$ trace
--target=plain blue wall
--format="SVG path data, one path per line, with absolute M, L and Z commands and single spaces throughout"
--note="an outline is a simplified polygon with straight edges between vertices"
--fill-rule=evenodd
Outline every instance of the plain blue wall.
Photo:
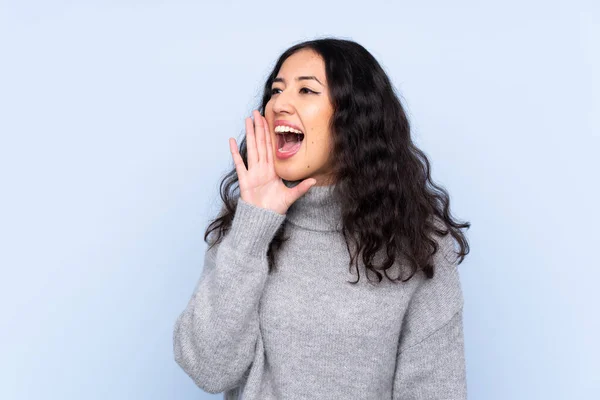
M 598 216 L 600 37 L 598 3 L 565 1 L 445 2 L 338 2 L 335 6 L 323 1 L 275 2 L 109 1 L 16 1 L 0 2 L 0 260 L 1 266 L 0 399 L 177 399 L 222 398 L 201 392 L 172 359 L 172 329 L 176 318 L 186 305 L 202 269 L 205 226 L 217 210 L 219 180 L 232 167 L 228 137 L 242 138 L 245 119 L 258 104 L 259 90 L 280 52 L 298 41 L 327 35 L 354 39 L 371 51 L 383 65 L 403 98 L 419 146 L 431 157 L 434 179 L 449 189 L 455 215 L 470 222 L 471 253 L 460 267 L 465 299 L 465 338 L 470 399 L 597 399 L 600 392 Z

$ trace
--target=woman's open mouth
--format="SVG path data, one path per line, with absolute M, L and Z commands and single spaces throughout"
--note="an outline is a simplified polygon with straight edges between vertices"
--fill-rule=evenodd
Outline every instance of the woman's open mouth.
M 302 142 L 304 138 L 304 134 L 300 133 L 287 132 L 277 133 L 276 131 L 277 143 L 277 150 L 276 154 L 279 159 L 285 159 L 291 157 L 298 152 L 302 145 Z

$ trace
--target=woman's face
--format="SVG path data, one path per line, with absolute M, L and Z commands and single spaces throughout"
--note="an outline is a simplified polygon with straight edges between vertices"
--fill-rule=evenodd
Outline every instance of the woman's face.
M 277 175 L 286 180 L 291 181 L 302 180 L 311 177 L 317 180 L 316 185 L 327 185 L 331 183 L 331 133 L 329 129 L 330 120 L 333 114 L 333 110 L 330 100 L 323 59 L 315 51 L 308 49 L 303 49 L 293 54 L 284 61 L 272 85 L 271 97 L 265 108 L 265 117 L 269 125 L 273 148 L 273 158 Z M 304 138 L 299 144 L 299 151 L 292 150 L 286 153 L 278 151 L 282 136 L 275 133 L 276 126 L 290 124 L 304 133 Z

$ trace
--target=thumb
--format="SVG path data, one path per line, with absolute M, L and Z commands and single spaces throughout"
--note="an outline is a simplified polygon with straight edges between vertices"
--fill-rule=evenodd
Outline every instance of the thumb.
M 316 184 L 316 179 L 311 178 L 303 181 L 301 183 L 290 189 L 290 204 L 291 204 L 304 195 L 310 188 Z

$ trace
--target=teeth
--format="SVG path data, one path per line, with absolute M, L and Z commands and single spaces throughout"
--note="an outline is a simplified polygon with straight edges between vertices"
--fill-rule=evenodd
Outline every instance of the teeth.
M 298 134 L 304 134 L 300 131 L 295 129 L 288 126 L 280 125 L 276 127 L 275 127 L 274 131 L 277 133 L 281 133 L 292 132 Z

